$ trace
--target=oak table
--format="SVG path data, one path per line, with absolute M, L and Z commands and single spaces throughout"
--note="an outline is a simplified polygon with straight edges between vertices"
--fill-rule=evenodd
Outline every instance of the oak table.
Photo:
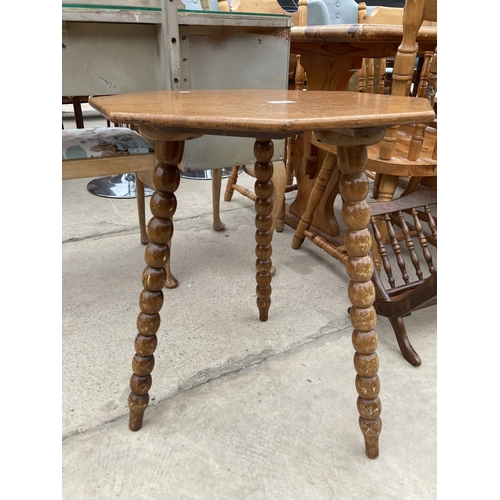
M 300 56 L 300 62 L 307 76 L 307 89 L 329 91 L 345 89 L 355 71 L 360 68 L 363 58 L 378 58 L 395 57 L 403 35 L 403 25 L 341 24 L 324 26 L 295 26 L 291 28 L 290 52 Z M 333 177 L 327 186 L 312 220 L 311 230 L 333 244 L 342 244 L 342 237 L 336 237 L 339 233 L 338 225 L 333 212 L 333 205 L 336 194 L 335 178 Z M 285 222 L 296 229 L 305 211 L 318 169 L 314 169 L 314 164 L 309 164 L 306 171 L 296 173 L 297 185 L 297 195 L 293 202 L 286 205 Z M 418 54 L 422 55 L 427 51 L 434 51 L 437 44 L 437 26 L 422 26 L 417 34 Z M 317 162 L 320 166 L 326 154 L 318 149 Z M 295 162 L 300 163 L 300 159 Z
M 169 243 L 173 233 L 173 218 L 177 203 L 175 192 L 180 183 L 179 164 L 182 158 L 185 141 L 207 135 L 239 136 L 254 138 L 256 211 L 256 292 L 260 321 L 267 321 L 271 299 L 272 209 L 273 139 L 283 139 L 295 134 L 313 131 L 326 143 L 338 145 L 339 168 L 342 173 L 341 188 L 344 203 L 342 215 L 346 228 L 345 245 L 350 258 L 346 267 L 350 281 L 348 293 L 351 304 L 350 314 L 353 327 L 354 358 L 360 427 L 364 435 L 366 452 L 371 459 L 378 456 L 378 439 L 381 429 L 378 370 L 377 339 L 375 331 L 376 313 L 372 305 L 375 297 L 372 281 L 373 265 L 369 254 L 371 238 L 368 228 L 370 209 L 367 203 L 368 181 L 364 172 L 366 161 L 366 146 L 381 141 L 386 128 L 393 125 L 429 121 L 435 116 L 427 100 L 345 92 L 329 92 L 273 90 L 194 90 L 190 91 L 156 91 L 90 98 L 90 104 L 113 122 L 139 125 L 141 134 L 156 142 L 156 157 L 158 161 L 154 173 L 155 191 L 151 198 L 151 211 L 153 216 L 148 225 L 149 243 L 145 252 L 146 266 L 142 274 L 143 290 L 141 294 L 131 378 L 129 402 L 130 415 L 129 428 L 135 432 L 141 428 L 152 382 L 151 375 L 157 341 L 166 275 L 164 267 L 169 257 Z

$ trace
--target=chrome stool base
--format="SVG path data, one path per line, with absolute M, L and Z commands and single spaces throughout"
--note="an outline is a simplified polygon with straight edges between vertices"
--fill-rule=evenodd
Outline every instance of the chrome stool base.
M 91 194 L 102 197 L 123 199 L 136 198 L 137 196 L 135 180 L 135 175 L 131 173 L 115 175 L 93 179 L 87 186 L 87 189 Z M 154 192 L 145 185 L 145 196 L 151 196 Z

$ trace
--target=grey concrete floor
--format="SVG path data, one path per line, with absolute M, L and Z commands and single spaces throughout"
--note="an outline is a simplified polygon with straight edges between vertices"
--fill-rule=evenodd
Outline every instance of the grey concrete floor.
M 437 497 L 437 452 L 436 393 L 437 357 L 436 306 L 413 314 L 406 321 L 413 345 L 424 361 L 418 369 L 410 365 L 402 358 L 388 320 L 378 319 L 382 414 L 383 426 L 378 459 L 367 459 L 358 422 L 347 291 L 348 280 L 342 266 L 307 241 L 300 250 L 291 250 L 293 229 L 288 226 L 273 237 L 273 261 L 278 271 L 272 282 L 272 303 L 267 323 L 259 322 L 255 300 L 254 209 L 251 201 L 236 194 L 231 202 L 221 201 L 221 217 L 226 226 L 220 233 L 211 230 L 211 180 L 180 179 L 172 254 L 172 269 L 180 284 L 176 290 L 166 290 L 149 405 L 141 431 L 129 432 L 127 400 L 145 249 L 140 243 L 135 200 L 107 199 L 87 193 L 89 178 L 62 182 L 62 273 L 63 277 L 62 320 L 62 484 L 64 500 L 95 499 L 281 499 L 384 499 L 430 500 Z M 252 189 L 254 180 L 242 173 L 241 182 Z M 72 126 L 69 113 L 64 126 Z

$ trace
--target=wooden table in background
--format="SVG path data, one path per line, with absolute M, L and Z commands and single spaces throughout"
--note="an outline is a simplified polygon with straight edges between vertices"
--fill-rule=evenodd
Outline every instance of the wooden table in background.
M 337 144 L 344 199 L 344 223 L 349 230 L 346 234 L 346 246 L 349 256 L 347 272 L 350 279 L 349 296 L 352 306 L 350 315 L 353 327 L 354 365 L 357 372 L 356 383 L 360 427 L 364 435 L 366 453 L 371 458 L 377 457 L 379 452 L 378 440 L 381 428 L 378 372 L 377 337 L 375 332 L 376 314 L 373 304 L 375 293 L 372 281 L 373 263 L 369 253 L 371 236 L 368 230 L 370 211 L 367 203 L 368 183 L 364 170 L 366 163 L 366 146 L 380 141 L 388 126 L 432 120 L 435 115 L 427 100 L 410 98 L 346 92 L 329 92 L 270 90 L 193 90 L 189 92 L 169 91 L 146 92 L 90 98 L 90 104 L 113 122 L 139 125 L 141 135 L 156 142 L 156 157 L 158 161 L 154 174 L 155 192 L 151 199 L 152 218 L 148 226 L 149 243 L 145 252 L 146 267 L 142 274 L 143 289 L 139 302 L 141 312 L 138 317 L 129 400 L 130 415 L 129 428 L 136 431 L 141 428 L 152 382 L 151 378 L 157 341 L 166 275 L 164 267 L 169 258 L 169 245 L 173 232 L 173 221 L 177 201 L 174 193 L 180 183 L 179 164 L 182 159 L 185 141 L 205 135 L 220 135 L 253 138 L 255 158 L 256 262 L 257 301 L 260 321 L 267 321 L 271 302 L 272 208 L 273 140 L 313 131 L 327 144 Z M 332 290 L 332 303 L 336 293 Z
M 375 58 L 394 57 L 402 40 L 403 32 L 402 26 L 390 25 L 372 25 L 355 24 L 349 25 L 314 26 L 299 26 L 291 28 L 291 53 L 301 56 L 300 61 L 306 73 L 308 90 L 320 90 L 325 91 L 344 90 L 354 72 L 359 69 L 363 58 Z M 325 153 L 319 149 L 316 161 L 311 161 L 306 169 L 296 173 L 297 183 L 297 196 L 290 205 L 286 204 L 285 220 L 287 224 L 295 228 L 304 212 L 318 171 L 314 166 L 322 163 Z M 338 190 L 335 184 L 336 180 L 333 176 L 327 187 L 321 201 L 314 215 L 311 230 L 332 243 L 339 245 L 343 237 L 338 237 L 338 226 L 333 210 L 333 204 Z M 426 26 L 420 29 L 417 39 L 419 46 L 419 54 L 436 49 L 437 41 L 437 27 Z M 298 155 L 304 154 L 303 149 Z

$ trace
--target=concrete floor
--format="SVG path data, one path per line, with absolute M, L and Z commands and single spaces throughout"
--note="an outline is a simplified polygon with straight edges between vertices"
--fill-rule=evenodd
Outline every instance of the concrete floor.
M 293 229 L 288 226 L 273 238 L 273 263 L 277 267 L 268 322 L 260 323 L 255 302 L 254 208 L 251 201 L 238 195 L 230 202 L 221 201 L 221 217 L 226 226 L 221 233 L 211 230 L 211 180 L 182 179 L 178 190 L 171 267 L 180 284 L 176 290 L 165 290 L 152 387 L 143 427 L 138 433 L 129 432 L 127 400 L 144 257 L 144 246 L 140 243 L 135 200 L 105 199 L 87 193 L 88 178 L 62 182 L 63 337 L 62 398 L 62 484 L 64 500 L 95 499 L 306 500 L 334 499 L 427 500 L 437 498 L 436 347 L 436 306 L 413 314 L 405 321 L 414 346 L 424 362 L 415 369 L 402 358 L 388 320 L 378 319 L 381 392 L 383 429 L 380 440 L 380 456 L 374 461 L 365 456 L 362 434 L 358 427 L 347 293 L 348 280 L 342 266 L 307 241 L 300 250 L 291 250 Z M 241 182 L 252 189 L 254 180 L 242 173 Z M 71 118 L 68 114 L 64 126 L 71 127 Z

